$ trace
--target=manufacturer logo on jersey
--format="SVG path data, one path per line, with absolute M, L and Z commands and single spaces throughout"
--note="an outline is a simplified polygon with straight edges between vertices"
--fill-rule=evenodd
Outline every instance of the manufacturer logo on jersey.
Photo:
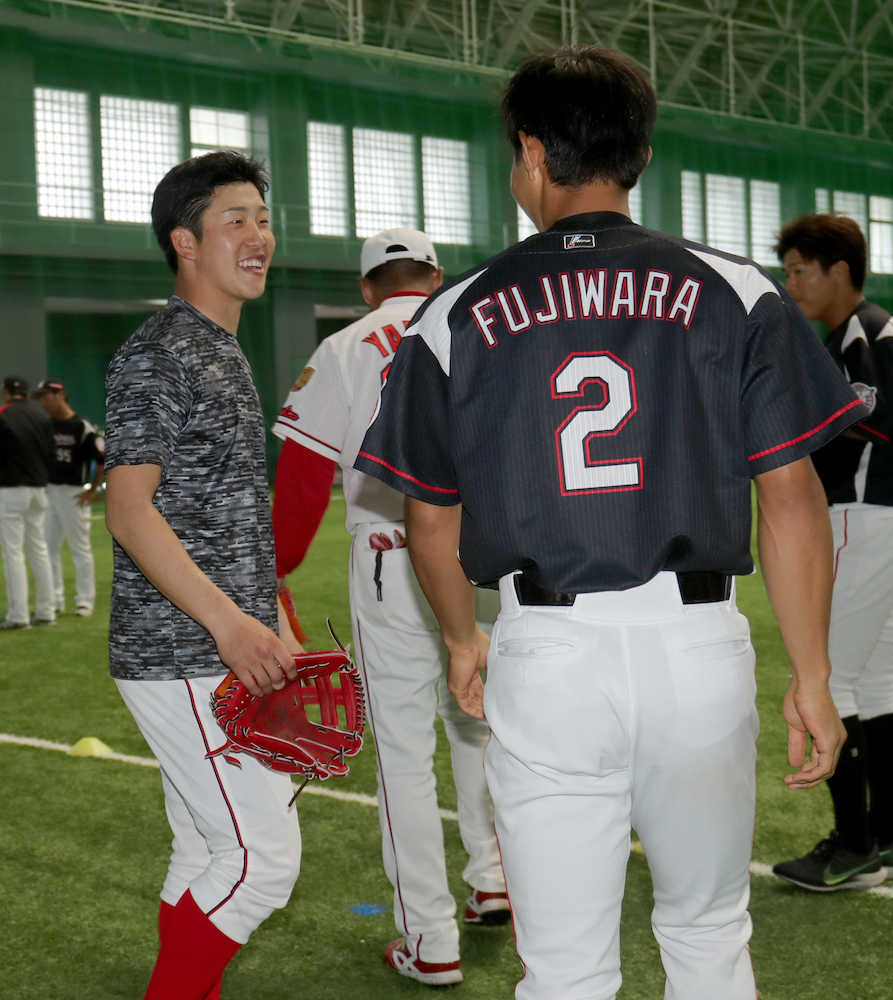
M 595 234 L 575 234 L 564 236 L 564 250 L 581 249 L 594 249 L 596 243 Z
M 309 367 L 305 367 L 295 384 L 292 391 L 297 391 L 303 388 L 309 381 L 315 372 L 315 368 Z
M 869 414 L 873 413 L 876 407 L 877 391 L 874 387 L 859 382 L 851 383 L 851 387 L 861 402 L 868 410 Z

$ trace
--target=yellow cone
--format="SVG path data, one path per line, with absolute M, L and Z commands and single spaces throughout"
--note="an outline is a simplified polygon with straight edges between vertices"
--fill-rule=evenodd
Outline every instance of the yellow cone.
M 83 737 L 76 742 L 68 752 L 71 756 L 90 757 L 101 757 L 108 756 L 112 753 L 111 748 L 98 738 L 94 737 Z

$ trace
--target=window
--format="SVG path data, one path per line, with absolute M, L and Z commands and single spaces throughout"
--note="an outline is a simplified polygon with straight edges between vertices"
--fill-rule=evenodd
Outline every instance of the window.
M 893 273 L 893 198 L 873 195 L 869 197 L 869 220 L 870 270 L 876 273 Z
M 45 217 L 59 217 L 90 220 L 94 218 L 90 121 L 87 94 L 79 91 L 58 90 L 36 87 L 34 91 L 34 120 L 38 215 Z
M 363 238 L 388 228 L 402 226 L 417 228 L 422 227 L 435 243 L 471 244 L 471 206 L 468 144 L 463 141 L 356 127 L 348 137 L 344 125 L 310 122 L 307 130 L 310 230 L 313 235 L 355 236 Z M 354 216 L 351 229 L 348 181 L 348 141 L 352 142 L 352 173 Z
M 681 178 L 682 226 L 682 236 L 698 243 L 704 243 L 702 180 L 700 173 L 689 171 L 682 171 Z
M 428 137 L 421 139 L 424 225 L 427 235 L 435 242 L 467 245 L 471 243 L 470 197 L 468 153 L 468 145 L 465 141 Z
M 777 183 L 769 181 L 751 180 L 749 185 L 750 193 L 750 255 L 757 262 L 765 266 L 778 266 L 778 260 L 774 248 L 781 223 L 780 198 L 780 188 Z
M 418 216 L 416 182 L 416 161 L 413 136 L 408 134 L 361 128 L 353 128 L 353 161 L 356 235 L 361 238 L 373 235 L 381 230 L 401 226 L 418 229 Z
M 765 266 L 778 264 L 772 249 L 780 224 L 780 191 L 778 183 L 758 180 L 747 181 L 742 177 L 681 171 L 682 223 L 684 237 L 739 256 L 748 256 Z
M 149 222 L 152 196 L 155 187 L 164 174 L 181 159 L 181 148 L 178 104 L 138 100 L 103 95 L 100 99 L 100 110 L 104 216 L 108 221 Z
M 537 228 L 522 209 L 517 205 L 517 220 L 518 236 L 519 242 L 538 232 Z
M 870 271 L 876 273 L 893 273 L 893 197 L 875 195 L 867 196 L 859 192 L 834 191 L 829 193 L 828 188 L 816 188 L 816 212 L 832 212 L 852 218 L 859 226 L 866 238 L 868 247 L 868 266 Z
M 308 122 L 307 130 L 310 230 L 312 235 L 348 236 L 348 202 L 347 198 L 345 132 L 342 125 Z
M 706 174 L 706 242 L 711 247 L 738 255 L 747 256 L 747 209 L 745 199 L 745 183 L 743 178 L 722 175 Z
M 630 216 L 633 222 L 642 225 L 642 193 L 640 185 L 636 184 L 629 192 L 629 200 Z
M 860 193 L 839 191 L 834 190 L 832 204 L 834 213 L 846 216 L 857 222 L 864 235 L 868 230 L 867 223 L 866 200 L 865 195 Z
M 220 150 L 233 150 L 249 154 L 251 149 L 250 115 L 243 112 L 202 107 L 190 107 L 190 126 L 191 156 L 198 156 L 208 152 Z

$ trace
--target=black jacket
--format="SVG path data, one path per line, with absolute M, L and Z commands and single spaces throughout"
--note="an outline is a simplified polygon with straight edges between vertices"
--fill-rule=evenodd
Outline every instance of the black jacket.
M 41 487 L 48 484 L 55 459 L 55 449 L 52 422 L 40 403 L 30 399 L 15 399 L 0 408 L 0 487 L 34 486 Z

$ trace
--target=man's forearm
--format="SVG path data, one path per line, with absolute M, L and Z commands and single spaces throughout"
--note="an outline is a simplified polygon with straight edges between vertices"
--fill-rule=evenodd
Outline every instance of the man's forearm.
M 440 507 L 407 497 L 405 511 L 408 546 L 411 560 L 419 582 L 438 620 L 445 643 L 449 646 L 472 641 L 476 631 L 473 588 L 462 568 L 458 558 L 461 517 L 461 506 Z
M 825 494 L 808 458 L 757 478 L 759 547 L 764 580 L 791 662 L 794 675 L 798 682 L 817 680 L 824 683 L 830 671 L 827 649 L 829 615 L 833 578 L 833 544 Z

